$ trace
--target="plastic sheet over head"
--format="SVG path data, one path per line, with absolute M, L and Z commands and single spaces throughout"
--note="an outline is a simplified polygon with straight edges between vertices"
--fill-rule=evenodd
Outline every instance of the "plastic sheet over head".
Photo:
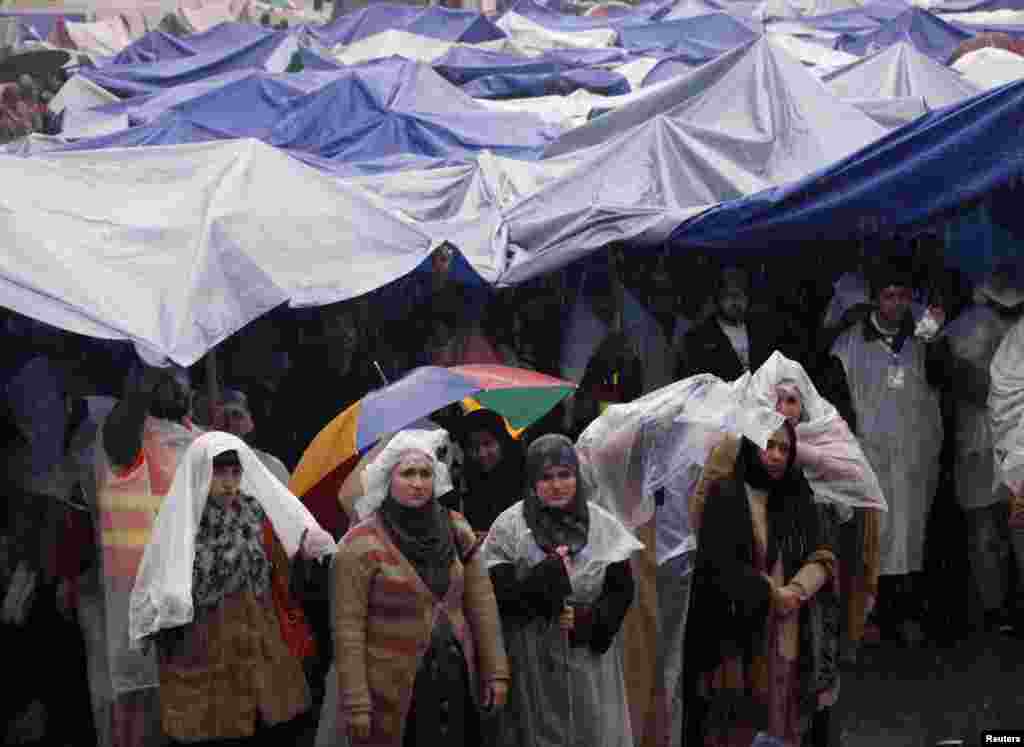
M 726 382 L 710 374 L 701 374 L 664 387 L 630 403 L 611 406 L 584 431 L 577 443 L 584 478 L 591 483 L 593 501 L 611 512 L 632 531 L 645 524 L 655 515 L 657 492 L 664 489 L 667 498 L 685 501 L 695 486 L 706 459 L 712 448 L 728 434 L 745 436 L 763 448 L 771 434 L 783 424 L 783 417 L 771 409 L 747 406 L 746 393 L 750 378 L 748 374 L 733 382 Z
M 388 496 L 393 469 L 407 452 L 414 451 L 425 455 L 431 460 L 434 473 L 434 498 L 439 497 L 452 490 L 452 483 L 447 465 L 439 456 L 442 451 L 450 448 L 449 433 L 442 429 L 430 430 L 406 429 L 395 434 L 380 451 L 372 462 L 368 464 L 362 474 L 364 495 L 356 504 L 356 512 L 360 520 L 369 516 L 379 507 Z
M 1018 495 L 1024 486 L 1024 320 L 1020 320 L 1007 334 L 1000 345 L 990 367 L 991 383 L 988 401 L 997 468 L 997 479 Z
M 780 388 L 798 390 L 802 405 L 802 415 L 795 427 L 797 435 L 797 460 L 813 490 L 816 500 L 833 504 L 844 521 L 851 517 L 853 508 L 887 510 L 885 498 L 877 477 L 855 436 L 834 406 L 819 393 L 802 365 L 776 351 L 750 378 L 747 396 L 748 406 L 754 410 L 776 407 Z
M 305 553 L 314 558 L 321 559 L 336 552 L 335 541 L 317 522 L 300 500 L 275 478 L 246 444 L 235 436 L 221 432 L 203 434 L 191 444 L 178 464 L 170 489 L 162 504 L 140 564 L 130 601 L 129 634 L 133 647 L 140 647 L 143 638 L 164 629 L 185 625 L 193 620 L 192 584 L 196 537 L 209 494 L 214 457 L 229 450 L 237 453 L 243 469 L 241 491 L 259 502 L 289 557 L 298 552 L 305 532 Z

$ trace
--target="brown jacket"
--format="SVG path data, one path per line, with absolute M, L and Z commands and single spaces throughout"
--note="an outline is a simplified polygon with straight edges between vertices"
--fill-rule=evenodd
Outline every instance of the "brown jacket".
M 459 513 L 450 512 L 460 553 L 452 563 L 450 586 L 444 598 L 439 600 L 423 583 L 413 566 L 400 552 L 375 514 L 352 528 L 342 540 L 335 563 L 335 648 L 339 687 L 339 728 L 346 729 L 350 714 L 371 714 L 371 737 L 367 745 L 400 747 L 411 701 L 413 685 L 420 660 L 428 648 L 432 630 L 441 614 L 447 614 L 465 653 L 470 679 L 476 690 L 493 681 L 508 681 L 510 676 L 492 583 L 478 553 L 464 566 L 460 559 L 476 544 L 472 528 Z
M 170 738 L 187 742 L 204 740 L 245 738 L 254 735 L 257 719 L 271 726 L 291 720 L 310 708 L 310 695 L 302 666 L 286 645 L 271 591 L 259 598 L 247 590 L 225 598 L 214 610 L 198 613 L 194 622 L 181 628 L 168 630 L 157 637 L 160 673 L 160 698 L 164 731 Z M 275 536 L 270 559 L 273 576 L 288 575 L 289 563 L 284 548 Z

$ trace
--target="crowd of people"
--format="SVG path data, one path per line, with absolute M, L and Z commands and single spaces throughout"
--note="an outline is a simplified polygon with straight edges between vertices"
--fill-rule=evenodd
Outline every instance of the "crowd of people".
M 6 742 L 127 747 L 172 744 L 460 745 L 630 747 L 634 745 L 829 745 L 842 671 L 879 638 L 905 646 L 952 641 L 973 631 L 1024 636 L 1024 514 L 1019 439 L 1024 295 L 1012 267 L 999 266 L 973 289 L 942 268 L 923 244 L 874 246 L 834 284 L 823 283 L 821 267 L 719 265 L 691 258 L 608 256 L 522 287 L 497 292 L 458 282 L 458 257 L 443 247 L 431 269 L 366 297 L 311 311 L 277 310 L 248 326 L 195 368 L 150 368 L 117 343 L 96 347 L 12 314 L 6 318 L 5 492 L 9 496 L 0 562 L 4 646 L 25 682 L 5 704 Z M 361 460 L 355 493 L 339 496 L 345 521 L 333 526 L 287 488 L 308 444 L 336 414 L 416 366 L 491 363 L 532 369 L 573 381 L 575 393 L 523 432 L 493 411 L 455 404 L 384 439 Z M 37 665 L 44 648 L 59 658 L 61 673 Z

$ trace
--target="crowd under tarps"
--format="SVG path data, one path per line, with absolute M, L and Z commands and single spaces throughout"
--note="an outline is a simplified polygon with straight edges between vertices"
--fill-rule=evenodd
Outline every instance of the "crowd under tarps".
M 796 239 L 817 225 L 807 217 L 846 209 L 845 201 L 863 199 L 846 177 L 893 180 L 909 193 L 921 190 L 905 174 L 928 163 L 909 155 L 932 138 L 964 136 L 958 129 L 976 127 L 971 118 L 1005 98 L 971 97 L 972 85 L 921 50 L 921 37 L 903 38 L 865 59 L 829 47 L 845 34 L 864 36 L 927 14 L 895 0 L 877 0 L 855 9 L 800 17 L 799 25 L 757 37 L 732 3 L 691 0 L 649 4 L 598 19 L 559 14 L 530 0 L 522 0 L 496 24 L 466 11 L 372 6 L 319 29 L 268 30 L 231 22 L 183 39 L 152 31 L 97 69 L 79 71 L 58 97 L 65 131 L 58 137 L 32 137 L 7 149 L 12 155 L 67 165 L 167 158 L 173 151 L 190 164 L 197 153 L 222 153 L 250 137 L 265 143 L 251 153 L 269 152 L 314 181 L 357 195 L 387 220 L 368 229 L 378 236 L 397 220 L 419 251 L 445 240 L 457 246 L 474 272 L 487 283 L 515 284 L 558 269 L 615 241 L 656 247 L 674 233 L 677 244 L 727 246 L 726 234 L 761 243 L 779 221 Z M 324 56 L 326 42 L 338 41 L 337 56 L 361 44 L 387 51 L 387 38 L 424 41 L 444 49 L 429 65 L 392 58 L 354 66 Z M 150 331 L 117 335 L 166 353 L 201 355 L 204 346 Z M 383 285 L 418 265 L 411 259 L 337 292 L 323 294 L 339 300 Z M 887 220 L 921 219 L 962 198 L 945 193 Z M 980 163 L 957 169 L 956 177 L 992 186 L 998 179 Z M 930 175 L 929 189 L 942 190 L 954 177 Z M 658 68 L 679 73 L 653 83 Z M 826 194 L 814 174 L 828 174 Z M 876 211 L 901 206 L 898 196 Z M 312 65 L 293 73 L 296 58 Z M 929 110 L 952 105 L 955 109 L 925 116 Z M 261 154 L 249 169 L 264 168 Z M 791 210 L 798 199 L 806 211 Z

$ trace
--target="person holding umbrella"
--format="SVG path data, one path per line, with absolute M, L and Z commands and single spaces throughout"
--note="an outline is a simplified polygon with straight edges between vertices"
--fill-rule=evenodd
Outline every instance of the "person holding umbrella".
M 552 434 L 540 437 L 529 447 L 526 460 L 527 496 L 501 514 L 492 526 L 481 550 L 494 585 L 514 673 L 510 702 L 501 728 L 500 744 L 521 747 L 561 747 L 572 745 L 591 747 L 631 747 L 633 743 L 618 633 L 634 596 L 634 583 L 628 558 L 643 547 L 613 515 L 588 500 L 588 486 L 584 483 L 575 447 L 565 435 Z
M 334 567 L 333 593 L 335 661 L 327 680 L 327 691 L 317 739 L 318 747 L 349 744 L 393 747 L 444 744 L 450 747 L 474 746 L 480 743 L 479 707 L 490 712 L 505 705 L 509 674 L 493 589 L 480 556 L 474 531 L 460 514 L 446 509 L 436 500 L 451 488 L 447 469 L 436 454 L 448 443 L 447 431 L 401 430 L 384 447 L 363 474 L 365 493 L 355 507 L 360 520 L 343 537 Z

